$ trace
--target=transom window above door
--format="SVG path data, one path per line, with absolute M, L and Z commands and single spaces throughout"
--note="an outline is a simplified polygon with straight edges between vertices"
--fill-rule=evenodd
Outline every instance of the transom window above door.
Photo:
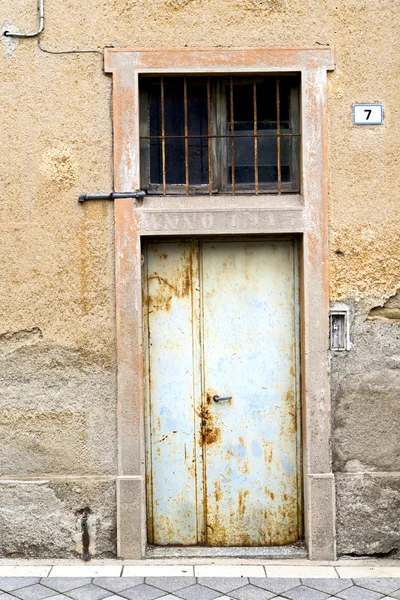
M 231 76 L 139 76 L 140 100 L 140 142 L 141 188 L 154 195 L 241 194 L 275 194 L 300 192 L 300 79 L 298 75 L 281 73 L 277 75 Z

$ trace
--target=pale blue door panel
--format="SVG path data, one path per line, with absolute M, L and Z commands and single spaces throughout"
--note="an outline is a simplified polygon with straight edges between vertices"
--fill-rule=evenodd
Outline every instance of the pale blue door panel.
M 192 243 L 166 242 L 147 246 L 147 256 L 146 291 L 144 301 L 147 336 L 146 368 L 147 372 L 147 457 L 148 533 L 150 542 L 159 545 L 174 544 L 193 545 L 198 543 L 197 526 L 196 469 L 196 429 L 194 424 L 196 395 L 195 384 L 199 365 L 194 363 L 195 355 L 192 351 L 193 341 L 193 326 L 198 327 L 198 322 L 193 324 Z
M 298 415 L 296 377 L 297 363 L 296 290 L 297 280 L 293 242 L 236 241 L 226 242 L 202 243 L 202 283 L 204 400 L 208 408 L 204 453 L 206 480 L 206 508 L 207 544 L 213 546 L 259 546 L 289 544 L 299 539 L 298 498 Z M 216 396 L 232 396 L 232 400 L 216 402 L 212 399 Z

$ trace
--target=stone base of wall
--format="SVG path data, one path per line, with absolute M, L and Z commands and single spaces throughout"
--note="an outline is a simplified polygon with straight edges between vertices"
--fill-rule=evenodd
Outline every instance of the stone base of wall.
M 400 549 L 400 474 L 390 474 L 370 473 L 368 474 L 340 474 L 336 476 L 337 492 L 337 545 L 339 554 L 371 555 L 392 553 Z
M 352 346 L 349 351 L 333 353 L 332 362 L 333 452 L 333 465 L 335 473 L 337 497 L 337 518 L 336 525 L 338 554 L 371 555 L 381 555 L 396 552 L 400 547 L 400 379 L 400 320 L 396 318 L 397 313 L 378 312 L 369 305 L 348 300 L 352 312 L 351 335 Z
M 70 480 L 36 481 L 0 481 L 0 556 L 12 558 L 24 557 L 47 558 L 62 558 L 82 556 L 83 551 L 81 522 L 83 512 L 89 508 L 90 516 L 88 521 L 90 542 L 90 552 L 93 557 L 116 557 L 116 504 L 115 481 L 104 479 L 68 479 Z
M 29 331 L 0 336 L 0 525 L 0 557 L 64 558 L 82 555 L 81 519 L 84 510 L 88 508 L 91 514 L 89 519 L 90 551 L 96 557 L 116 557 L 116 507 L 115 474 L 117 470 L 116 411 L 116 373 L 112 357 L 74 348 L 67 348 L 45 341 L 38 328 Z

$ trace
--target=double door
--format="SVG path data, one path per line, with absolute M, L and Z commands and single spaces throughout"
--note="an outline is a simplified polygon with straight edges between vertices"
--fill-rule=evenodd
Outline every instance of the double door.
M 146 460 L 148 542 L 155 545 L 258 546 L 282 545 L 295 542 L 302 536 L 299 407 L 298 296 L 297 244 L 292 239 L 170 239 L 149 241 L 144 245 L 143 306 L 144 311 Z

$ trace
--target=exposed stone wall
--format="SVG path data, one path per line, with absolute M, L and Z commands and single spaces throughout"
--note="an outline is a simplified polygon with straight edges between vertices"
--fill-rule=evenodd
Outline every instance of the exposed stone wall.
M 43 337 L 34 331 L 15 334 L 8 339 L 9 354 L 3 337 L 0 377 L 1 400 L 0 421 L 0 438 L 3 442 L 0 457 L 0 556 L 38 556 L 59 557 L 80 554 L 82 550 L 82 533 L 80 529 L 80 518 L 84 509 L 90 509 L 91 552 L 100 556 L 114 556 L 116 546 L 116 504 L 115 500 L 116 434 L 115 366 L 104 356 L 83 348 L 72 349 L 44 342 Z
M 2 383 L 0 402 L 1 453 L 0 552 L 4 555 L 67 556 L 81 551 L 76 519 L 86 506 L 92 511 L 93 552 L 99 556 L 115 555 L 116 393 L 113 218 L 112 203 L 77 204 L 81 192 L 104 192 L 112 189 L 111 79 L 103 74 L 101 54 L 52 54 L 39 49 L 36 39 L 4 40 L 0 49 L 3 146 L 0 156 L 1 231 L 0 372 Z M 125 0 L 61 2 L 46 0 L 46 26 L 39 44 L 45 49 L 57 52 L 76 50 L 101 50 L 107 45 L 132 47 L 235 46 L 335 46 L 336 70 L 328 75 L 328 129 L 331 272 L 331 300 L 352 304 L 352 350 L 332 356 L 333 421 L 335 426 L 334 464 L 338 485 L 338 539 L 340 553 L 380 553 L 400 546 L 399 533 L 394 520 L 399 500 L 399 320 L 376 312 L 399 288 L 400 257 L 399 244 L 400 205 L 398 201 L 398 99 L 399 13 L 397 0 L 339 0 L 333 3 L 311 0 Z M 0 23 L 3 29 L 33 31 L 37 28 L 36 5 L 30 0 L 17 0 L 0 5 Z M 384 107 L 384 126 L 353 127 L 351 110 L 353 102 L 381 102 Z
M 89 550 L 93 556 L 114 557 L 116 540 L 115 511 L 115 483 L 106 478 L 68 480 L 64 478 L 57 480 L 15 481 L 10 482 L 0 481 L 0 529 L 2 533 L 0 540 L 0 555 L 14 558 L 23 557 L 43 557 L 59 558 L 80 556 L 82 552 L 82 514 L 89 514 L 88 525 L 90 543 Z
M 393 296 L 378 310 L 365 301 L 348 301 L 351 307 L 352 317 L 351 333 L 352 345 L 350 352 L 334 352 L 332 360 L 333 451 L 333 468 L 336 473 L 337 489 L 337 520 L 338 548 L 340 553 L 361 555 L 396 553 L 400 546 L 400 529 L 398 525 L 398 514 L 400 499 L 400 324 L 396 310 L 397 296 Z
M 115 474 L 116 460 L 116 430 L 115 373 L 102 361 L 102 357 L 89 352 L 73 351 L 52 344 L 38 343 L 33 346 L 21 348 L 3 358 L 0 378 L 2 393 L 2 410 L 0 416 L 0 439 L 7 440 L 0 457 L 0 473 L 7 477 L 26 477 L 90 475 L 109 476 Z

